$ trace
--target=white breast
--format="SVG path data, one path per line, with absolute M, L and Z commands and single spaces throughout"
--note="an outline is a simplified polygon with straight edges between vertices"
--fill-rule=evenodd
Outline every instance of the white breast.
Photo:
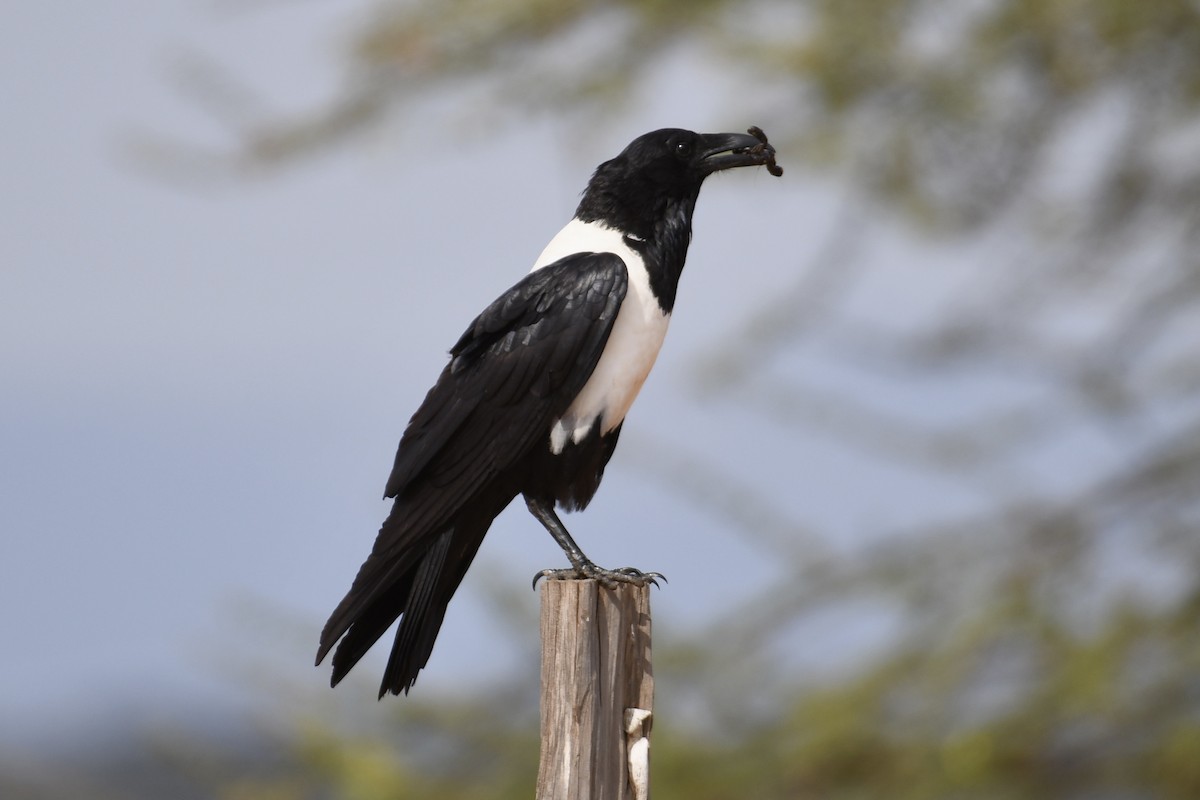
M 601 434 L 607 433 L 621 423 L 651 370 L 666 334 L 670 315 L 663 312 L 649 287 L 649 277 L 641 257 L 625 243 L 619 231 L 597 223 L 572 220 L 550 242 L 534 264 L 535 270 L 576 252 L 612 252 L 625 262 L 629 276 L 627 295 L 619 310 L 606 346 L 593 373 L 571 405 L 551 429 L 551 451 L 560 454 L 568 441 L 579 443 L 587 434 L 598 418 Z

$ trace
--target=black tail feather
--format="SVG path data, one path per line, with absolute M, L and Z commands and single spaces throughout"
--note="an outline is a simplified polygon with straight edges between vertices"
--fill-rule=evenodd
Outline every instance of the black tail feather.
M 351 628 L 360 628 L 355 638 L 366 637 L 367 631 L 381 625 L 365 645 L 364 652 L 403 611 L 409 588 L 414 565 L 411 558 L 399 563 L 387 564 L 381 555 L 373 552 L 359 569 L 350 589 L 333 612 L 321 632 L 316 661 L 318 667 L 343 634 L 349 639 Z M 339 656 L 335 653 L 335 666 Z
M 331 686 L 336 686 L 386 631 L 405 609 L 411 583 L 411 573 L 395 583 L 384 595 L 379 598 L 345 631 L 332 660 Z M 327 643 L 322 641 L 323 652 L 319 654 L 318 662 L 337 639 Z
M 430 546 L 421 553 L 406 553 L 401 565 L 384 563 L 379 554 L 373 554 L 362 567 L 351 589 L 322 631 L 317 660 L 318 665 L 336 643 L 332 663 L 331 686 L 336 686 L 399 617 L 400 622 L 378 695 L 407 693 L 429 659 L 449 603 L 471 564 L 498 509 L 487 507 L 492 512 L 461 517 L 430 540 Z M 387 583 L 379 579 L 380 575 L 387 575 Z
M 407 582 L 410 586 L 404 606 L 404 613 L 399 626 L 379 690 L 380 699 L 389 691 L 395 694 L 408 691 L 415 682 L 418 673 L 428 661 L 436 635 L 441 625 L 453 588 L 448 592 L 440 591 L 440 586 L 447 581 L 446 562 L 455 531 L 451 528 L 440 534 L 425 554 Z

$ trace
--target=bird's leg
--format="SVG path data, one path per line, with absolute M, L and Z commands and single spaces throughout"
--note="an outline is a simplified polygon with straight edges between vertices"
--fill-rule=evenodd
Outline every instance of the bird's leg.
M 618 582 L 643 585 L 647 582 L 657 586 L 657 579 L 667 580 L 658 572 L 645 573 L 632 567 L 609 569 L 599 567 L 584 554 L 555 512 L 552 504 L 526 496 L 527 507 L 561 547 L 573 568 L 560 570 L 548 569 L 538 572 L 534 578 L 534 586 L 542 577 L 554 579 L 593 578 L 611 589 Z

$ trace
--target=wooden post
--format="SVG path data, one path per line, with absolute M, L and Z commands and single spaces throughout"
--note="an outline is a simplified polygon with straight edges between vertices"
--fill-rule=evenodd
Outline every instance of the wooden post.
M 593 580 L 547 580 L 541 584 L 541 749 L 536 800 L 649 800 L 649 734 L 652 721 L 653 681 L 651 665 L 649 587 L 621 584 L 609 590 Z

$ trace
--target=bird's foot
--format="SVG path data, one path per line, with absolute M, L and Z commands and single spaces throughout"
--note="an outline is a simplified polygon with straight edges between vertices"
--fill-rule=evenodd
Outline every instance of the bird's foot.
M 663 574 L 656 572 L 646 572 L 630 567 L 606 569 L 587 561 L 576 567 L 561 569 L 545 569 L 536 573 L 533 579 L 533 587 L 536 588 L 538 581 L 544 578 L 552 580 L 567 580 L 590 579 L 595 580 L 611 590 L 621 583 L 643 586 L 649 584 L 659 587 L 658 580 L 668 582 Z

